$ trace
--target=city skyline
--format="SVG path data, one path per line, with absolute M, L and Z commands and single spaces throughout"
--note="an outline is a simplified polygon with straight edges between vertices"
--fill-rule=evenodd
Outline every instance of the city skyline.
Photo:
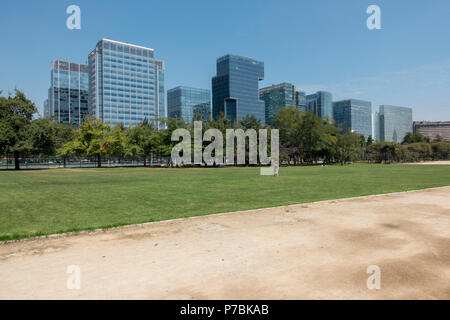
M 283 82 L 293 83 L 297 88 L 309 94 L 319 91 L 331 91 L 334 100 L 359 99 L 371 101 L 374 107 L 385 104 L 413 106 L 415 120 L 448 120 L 450 116 L 450 94 L 446 85 L 450 76 L 450 44 L 445 40 L 450 24 L 444 13 L 450 8 L 448 1 L 434 1 L 432 8 L 416 3 L 392 3 L 377 0 L 382 12 L 382 29 L 370 31 L 365 27 L 367 1 L 351 1 L 341 4 L 326 1 L 320 4 L 295 1 L 243 3 L 239 12 L 231 10 L 237 2 L 222 4 L 224 10 L 238 21 L 236 25 L 230 24 L 224 15 L 213 16 L 209 14 L 219 7 L 219 3 L 202 1 L 190 4 L 176 3 L 184 9 L 178 22 L 168 18 L 168 9 L 174 2 L 153 4 L 137 1 L 107 8 L 97 3 L 78 1 L 82 14 L 81 30 L 68 30 L 64 24 L 68 16 L 65 11 L 70 1 L 50 1 L 42 3 L 26 3 L 27 13 L 22 12 L 17 2 L 5 1 L 0 20 L 2 40 L 15 48 L 0 52 L 1 69 L 0 88 L 6 93 L 16 87 L 26 92 L 35 103 L 41 115 L 49 84 L 48 63 L 54 59 L 86 64 L 88 53 L 99 39 L 106 38 L 157 48 L 159 57 L 166 62 L 166 88 L 172 88 L 179 85 L 211 89 L 210 80 L 215 74 L 214 66 L 216 58 L 229 53 L 246 56 L 265 62 L 265 79 L 260 84 L 260 88 Z M 305 11 L 302 21 L 278 23 L 269 19 L 271 13 L 281 13 L 289 16 Z M 30 47 L 36 47 L 31 60 L 27 58 Z M 321 50 L 310 50 L 318 42 L 323 43 Z M 272 37 L 281 30 L 287 30 L 284 36 Z M 201 23 L 185 24 L 189 15 L 189 21 L 198 19 Z M 26 69 L 30 77 L 22 77 Z M 302 41 L 291 41 L 294 36 Z M 410 20 L 420 21 L 410 25 Z M 339 6 L 339 15 L 334 14 Z M 145 14 L 152 19 L 144 19 Z M 180 24 L 184 29 L 180 33 Z

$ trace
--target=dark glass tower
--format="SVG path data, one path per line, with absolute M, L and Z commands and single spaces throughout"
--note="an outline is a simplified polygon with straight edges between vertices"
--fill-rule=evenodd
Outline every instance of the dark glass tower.
M 60 123 L 68 124 L 75 127 L 79 126 L 89 114 L 88 102 L 89 98 L 89 89 L 88 66 L 80 64 L 62 61 L 52 61 L 51 66 L 51 86 L 49 90 L 49 97 L 44 106 L 44 117 L 54 117 L 55 122 Z
M 342 126 L 344 132 L 353 132 L 364 135 L 367 139 L 372 133 L 372 109 L 371 102 L 367 101 L 360 100 L 354 99 L 350 99 L 346 100 L 340 101 L 333 103 L 333 113 L 336 126 Z
M 271 86 L 260 89 L 260 99 L 265 102 L 265 118 L 266 124 L 273 125 L 277 111 L 282 108 L 288 106 L 296 106 L 300 111 L 305 111 L 306 105 L 306 97 L 304 91 L 296 91 L 295 85 L 288 83 L 283 83 Z
M 264 101 L 259 100 L 259 81 L 264 78 L 264 63 L 250 58 L 234 55 L 227 55 L 218 59 L 216 64 L 217 70 L 217 75 L 212 78 L 212 111 L 215 118 L 222 113 L 233 122 L 237 121 L 248 115 L 253 115 L 264 124 L 265 122 L 265 106 Z

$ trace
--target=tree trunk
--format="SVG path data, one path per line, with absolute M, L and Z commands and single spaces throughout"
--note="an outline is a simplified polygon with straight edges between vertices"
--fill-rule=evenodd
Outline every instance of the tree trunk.
M 97 164 L 98 168 L 101 168 L 101 155 L 98 155 L 97 158 Z
M 144 167 L 146 167 L 147 166 L 146 161 L 146 156 L 144 156 Z
M 15 151 L 17 152 L 14 152 L 15 169 L 16 170 L 20 170 L 20 164 L 19 159 L 20 155 L 19 152 Z
M 66 168 L 66 158 L 64 155 L 63 160 L 63 167 Z

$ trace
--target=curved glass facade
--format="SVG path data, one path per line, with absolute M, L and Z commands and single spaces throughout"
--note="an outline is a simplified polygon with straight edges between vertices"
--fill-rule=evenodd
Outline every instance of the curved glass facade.
M 317 93 L 310 95 L 306 95 L 306 107 L 307 111 L 310 111 L 325 120 L 332 121 L 333 117 L 333 107 L 332 94 L 328 92 L 324 91 L 318 91 Z

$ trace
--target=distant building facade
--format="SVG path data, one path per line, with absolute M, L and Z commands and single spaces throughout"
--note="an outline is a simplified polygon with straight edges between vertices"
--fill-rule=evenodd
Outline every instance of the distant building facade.
M 364 135 L 366 139 L 370 136 L 372 136 L 372 106 L 371 102 L 362 100 L 352 99 L 347 100 L 339 101 L 333 103 L 333 117 L 335 121 L 336 126 L 341 126 L 344 133 L 349 132 L 354 132 L 358 134 Z
M 102 39 L 97 44 L 95 49 L 88 56 L 89 68 L 90 108 L 93 115 L 110 125 L 119 124 L 126 126 L 133 126 L 146 119 L 154 123 L 157 128 L 164 126 L 157 119 L 166 116 L 164 82 L 164 62 L 154 58 L 154 49 L 106 39 Z
M 277 111 L 282 108 L 288 106 L 295 106 L 302 111 L 305 111 L 306 107 L 306 97 L 305 93 L 301 91 L 297 91 L 295 85 L 288 83 L 282 83 L 280 84 L 274 85 L 260 89 L 260 99 L 265 102 L 265 120 L 266 124 L 273 125 Z
M 299 109 L 301 111 L 306 111 L 307 105 L 306 93 L 303 91 L 296 91 L 296 103 L 297 109 Z
M 44 104 L 44 117 L 48 118 L 53 117 L 56 123 L 61 123 L 73 126 L 78 127 L 89 114 L 89 92 L 88 65 L 56 60 L 51 62 L 51 85 L 48 94 L 48 98 Z
M 323 119 L 331 122 L 333 118 L 333 106 L 332 95 L 330 92 L 322 91 L 318 91 L 317 93 L 306 96 L 306 107 L 307 111 L 313 112 L 314 114 Z
M 168 117 L 182 119 L 186 122 L 189 123 L 194 120 L 194 116 L 198 116 L 202 118 L 202 121 L 209 121 L 211 111 L 211 95 L 210 90 L 183 86 L 178 86 L 178 87 L 168 90 L 167 95 L 167 101 Z
M 437 122 L 425 121 L 417 121 L 413 123 L 413 133 L 419 133 L 432 140 L 436 139 L 439 135 L 444 141 L 450 141 L 450 121 L 441 121 Z
M 237 121 L 248 115 L 253 115 L 264 124 L 265 122 L 265 108 L 264 101 L 259 100 L 259 81 L 264 79 L 264 62 L 259 61 L 246 57 L 234 55 L 226 55 L 216 60 L 217 75 L 212 78 L 212 114 L 215 119 L 221 112 L 233 122 Z
M 372 137 L 374 141 L 380 141 L 380 125 L 379 121 L 380 117 L 379 116 L 379 112 L 376 112 L 372 114 Z
M 407 107 L 403 107 L 386 105 L 381 105 L 379 111 L 379 140 L 389 142 L 401 143 L 408 132 L 413 132 L 412 109 Z
M 195 105 L 194 106 L 193 108 L 194 120 L 199 119 L 204 122 L 210 121 L 212 119 L 211 106 L 211 101 Z

